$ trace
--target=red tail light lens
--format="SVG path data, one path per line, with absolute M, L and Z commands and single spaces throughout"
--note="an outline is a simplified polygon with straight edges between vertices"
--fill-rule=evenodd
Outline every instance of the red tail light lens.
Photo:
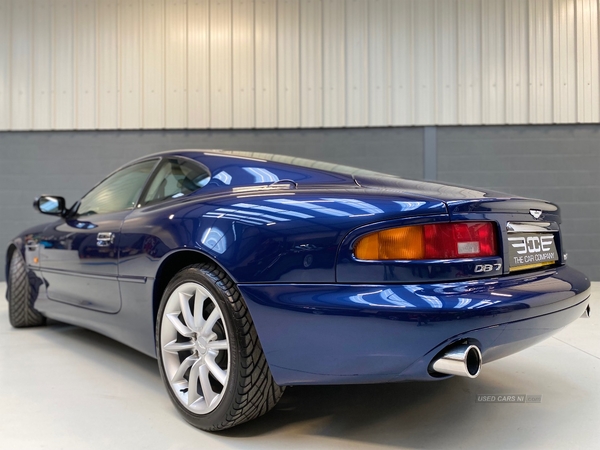
M 448 259 L 481 257 L 497 255 L 496 226 L 491 222 L 461 222 L 459 223 L 447 223 L 402 227 L 371 233 L 361 238 L 355 246 L 355 255 L 357 259 L 366 260 L 397 260 Z
M 428 225 L 423 226 L 425 246 L 425 259 L 446 259 L 480 257 L 497 255 L 496 237 L 495 228 L 492 222 L 465 222 L 461 223 L 448 223 Z

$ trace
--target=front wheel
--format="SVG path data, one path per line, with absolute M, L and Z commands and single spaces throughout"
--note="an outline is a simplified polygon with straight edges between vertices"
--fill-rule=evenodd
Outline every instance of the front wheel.
M 191 265 L 179 272 L 169 284 L 164 294 L 159 308 L 156 332 L 157 352 L 160 372 L 172 401 L 190 424 L 207 431 L 214 431 L 229 428 L 260 416 L 273 408 L 285 390 L 274 382 L 245 302 L 235 285 L 226 274 L 212 264 Z
M 14 250 L 10 260 L 8 284 L 9 320 L 13 327 L 18 328 L 40 326 L 46 324 L 46 318 L 32 306 L 37 295 L 36 285 L 32 285 L 30 281 L 25 262 L 23 258 L 18 250 Z

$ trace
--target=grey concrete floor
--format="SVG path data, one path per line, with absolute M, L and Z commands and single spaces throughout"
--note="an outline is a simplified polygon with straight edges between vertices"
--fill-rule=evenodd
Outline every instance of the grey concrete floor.
M 171 405 L 162 384 L 155 360 L 93 332 L 59 323 L 36 329 L 12 329 L 8 322 L 7 302 L 0 300 L 0 449 L 202 449 L 247 448 L 251 449 L 340 448 L 457 448 L 468 449 L 491 448 L 599 448 L 600 437 L 600 282 L 594 285 L 592 319 L 580 319 L 554 337 L 511 357 L 484 365 L 482 374 L 475 380 L 457 378 L 431 383 L 410 383 L 389 385 L 309 387 L 295 387 L 287 390 L 280 404 L 266 416 L 221 434 L 209 434 L 188 426 Z M 478 394 L 515 394 L 542 395 L 541 402 L 504 404 L 475 402 Z M 4 298 L 5 284 L 0 283 L 0 297 Z

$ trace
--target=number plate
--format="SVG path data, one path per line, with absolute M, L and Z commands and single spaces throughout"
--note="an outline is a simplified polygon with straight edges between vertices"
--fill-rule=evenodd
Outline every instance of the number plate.
M 509 256 L 509 263 L 510 271 L 525 270 L 546 265 L 550 265 L 559 259 L 553 234 L 520 233 L 518 234 L 509 234 L 508 238 Z

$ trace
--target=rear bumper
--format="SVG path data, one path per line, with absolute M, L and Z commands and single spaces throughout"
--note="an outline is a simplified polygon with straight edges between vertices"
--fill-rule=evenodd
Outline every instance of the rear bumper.
M 414 285 L 383 285 L 299 284 L 243 285 L 238 286 L 247 302 L 275 381 L 281 385 L 363 383 L 434 379 L 427 371 L 428 365 L 436 354 L 450 344 L 467 339 L 480 347 L 484 363 L 512 354 L 545 339 L 582 315 L 589 303 L 589 280 L 577 270 L 565 266 L 537 273 L 450 283 Z

